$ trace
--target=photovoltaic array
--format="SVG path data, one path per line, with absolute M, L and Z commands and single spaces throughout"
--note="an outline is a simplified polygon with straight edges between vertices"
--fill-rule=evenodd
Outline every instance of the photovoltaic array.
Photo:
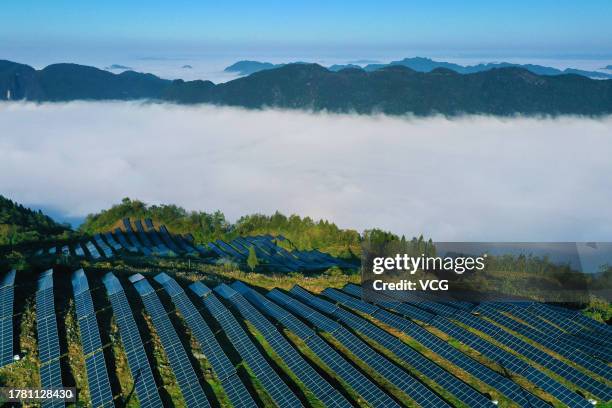
M 201 300 L 210 313 L 217 321 L 223 329 L 226 335 L 232 344 L 262 384 L 277 406 L 286 408 L 302 406 L 301 402 L 290 389 L 281 379 L 256 347 L 230 311 L 217 299 L 210 289 L 200 282 L 196 282 L 189 287 Z
M 119 336 L 111 335 L 111 340 L 124 350 L 138 407 L 162 407 L 166 379 L 176 380 L 176 392 L 188 407 L 209 407 L 210 401 L 227 402 L 235 407 L 251 407 L 270 400 L 278 407 L 310 406 L 316 399 L 322 406 L 342 408 L 364 403 L 374 407 L 399 407 L 407 403 L 430 408 L 455 405 L 483 407 L 512 403 L 522 407 L 548 408 L 552 404 L 574 407 L 591 407 L 595 401 L 612 401 L 611 349 L 610 328 L 569 310 L 533 302 L 499 303 L 439 302 L 408 295 L 402 302 L 380 295 L 373 304 L 364 302 L 360 286 L 349 284 L 340 289 L 328 288 L 318 294 L 296 285 L 289 291 L 256 289 L 237 281 L 230 285 L 218 284 L 212 290 L 202 282 L 188 280 L 184 286 L 178 278 L 162 271 L 149 280 L 140 273 L 128 278 L 150 319 L 150 325 L 132 311 L 131 299 L 116 275 L 109 272 L 101 278 L 109 302 L 113 317 Z M 90 285 L 97 277 L 80 269 L 71 274 L 74 309 L 86 371 L 91 407 L 111 407 L 121 403 L 131 405 L 131 395 L 113 398 L 109 368 L 114 353 L 105 353 L 94 301 L 105 302 Z M 39 275 L 36 296 L 36 321 L 42 388 L 62 387 L 62 367 L 54 289 L 54 275 L 51 269 Z M 87 243 L 94 244 L 100 258 L 116 253 L 115 245 L 132 245 L 143 254 L 142 247 L 183 251 L 201 251 L 190 236 L 171 235 L 165 228 L 152 230 L 152 224 L 125 220 L 123 234 L 99 235 L 84 243 L 84 251 L 93 254 Z M 13 363 L 13 309 L 16 272 L 12 271 L 0 276 L 0 317 L 2 365 Z M 303 259 L 292 259 L 267 238 L 244 237 L 228 243 L 219 241 L 212 245 L 227 256 L 231 252 L 247 257 L 255 241 L 264 256 L 286 257 L 285 264 L 299 266 Z M 155 376 L 158 349 L 169 363 L 161 378 Z M 195 360 L 204 358 L 213 370 L 201 375 Z M 211 395 L 206 395 L 203 378 L 220 384 Z M 55 248 L 61 254 L 75 252 L 72 245 L 61 245 Z M 142 341 L 148 330 L 160 347 Z M 64 406 L 64 402 L 49 400 L 43 406 Z M 193 342 L 178 336 L 184 331 Z M 239 372 L 239 364 L 244 364 L 248 370 Z
M 118 326 L 122 344 L 127 358 L 130 371 L 134 380 L 134 385 L 140 407 L 145 408 L 154 408 L 163 407 L 158 391 L 144 347 L 134 317 L 123 288 L 115 275 L 109 272 L 104 276 L 103 281 L 106 288 L 107 295 L 111 303 L 115 319 Z
M 350 407 L 351 405 L 347 400 L 311 367 L 267 319 L 241 296 L 238 292 L 226 285 L 222 284 L 215 288 L 215 292 L 231 302 L 246 320 L 250 321 L 262 335 L 279 356 L 314 395 L 327 407 Z
M 238 376 L 235 368 L 231 363 L 210 329 L 197 309 L 177 282 L 165 273 L 156 275 L 155 280 L 162 285 L 176 306 L 197 340 L 201 349 L 211 365 L 224 390 L 234 407 L 253 407 L 255 404 L 250 395 Z
M 408 335 L 430 350 L 434 352 L 468 373 L 495 389 L 522 407 L 549 407 L 549 405 L 535 396 L 522 389 L 514 382 L 473 359 L 412 321 L 351 296 L 338 290 L 327 288 L 322 293 L 326 296 L 351 309 L 368 314 L 386 324 Z
M 405 371 L 377 352 L 340 324 L 276 289 L 267 294 L 273 300 L 277 301 L 310 322 L 319 329 L 327 332 L 331 335 L 355 356 L 420 405 L 424 407 L 434 407 L 449 406 L 446 402 Z
M 13 312 L 14 294 L 15 288 L 14 286 L 16 271 L 12 270 L 2 276 L 0 283 L 0 367 L 10 364 L 13 360 Z
M 203 391 L 183 345 L 154 289 L 142 275 L 137 274 L 130 277 L 131 280 L 136 290 L 139 294 L 152 321 L 169 361 L 179 386 L 186 405 L 190 407 L 209 407 L 210 405 Z
M 94 408 L 101 407 L 109 407 L 113 406 L 113 396 L 111 390 L 95 312 L 87 278 L 82 268 L 73 273 L 72 278 L 72 283 L 75 302 L 76 312 L 77 319 L 82 347 L 85 360 L 91 403 Z
M 350 363 L 344 357 L 321 338 L 317 333 L 288 311 L 252 289 L 240 282 L 235 282 L 232 287 L 246 298 L 261 311 L 280 323 L 299 337 L 330 369 L 334 373 L 344 381 L 372 406 L 379 407 L 399 407 L 399 405 L 383 391 Z
M 352 329 L 363 334 L 392 352 L 400 359 L 427 377 L 435 381 L 442 387 L 468 406 L 493 406 L 490 400 L 463 382 L 411 348 L 396 337 L 362 318 L 318 297 L 313 295 L 299 286 L 295 286 L 290 292 L 311 306 L 333 316 Z
M 39 276 L 38 283 L 38 288 L 36 294 L 36 312 L 38 343 L 38 349 L 40 364 L 40 375 L 42 388 L 50 389 L 62 387 L 62 377 L 60 359 L 61 356 L 57 323 L 56 319 L 54 294 L 53 287 L 53 270 L 48 270 Z M 46 399 L 41 406 L 45 407 L 61 407 L 65 406 L 65 402 L 55 399 Z

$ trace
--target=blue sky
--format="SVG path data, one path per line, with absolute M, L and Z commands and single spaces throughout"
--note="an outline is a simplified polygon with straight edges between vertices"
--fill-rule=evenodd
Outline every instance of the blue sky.
M 397 49 L 444 51 L 491 54 L 578 55 L 612 55 L 612 3 L 608 0 L 570 1 L 563 0 L 467 1 L 327 1 L 311 0 L 306 2 L 234 0 L 230 2 L 185 0 L 173 1 L 122 1 L 108 0 L 101 2 L 58 0 L 53 1 L 3 0 L 0 9 L 0 52 L 10 48 L 52 50 L 117 49 L 124 48 L 197 50 L 286 49 L 308 49 L 332 52 L 346 48 L 364 51 L 365 58 L 368 50 Z

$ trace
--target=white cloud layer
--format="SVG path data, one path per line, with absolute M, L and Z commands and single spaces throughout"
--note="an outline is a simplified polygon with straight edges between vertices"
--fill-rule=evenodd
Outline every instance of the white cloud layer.
M 135 103 L 78 103 L 60 104 L 0 103 L 0 193 L 22 203 L 56 209 L 67 217 L 80 217 L 107 207 L 127 196 L 151 203 L 173 203 L 192 209 L 211 211 L 220 209 L 232 220 L 247 213 L 280 211 L 330 219 L 342 226 L 359 229 L 379 227 L 410 236 L 423 233 L 437 240 L 557 241 L 608 240 L 612 237 L 611 184 L 612 116 L 598 120 L 573 117 L 551 119 L 478 117 L 417 119 L 317 114 L 271 110 L 259 111 L 203 106 L 194 107 Z

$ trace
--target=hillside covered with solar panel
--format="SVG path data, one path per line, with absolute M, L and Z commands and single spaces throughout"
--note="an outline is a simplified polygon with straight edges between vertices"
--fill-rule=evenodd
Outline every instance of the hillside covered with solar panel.
M 0 247 L 0 385 L 4 387 L 77 388 L 77 403 L 49 399 L 42 406 L 137 407 L 588 407 L 612 405 L 612 330 L 603 306 L 594 314 L 591 305 L 547 304 L 524 298 L 510 302 L 462 300 L 447 300 L 421 295 L 400 300 L 382 295 L 368 302 L 360 284 L 359 249 L 352 231 L 298 217 L 252 215 L 230 224 L 220 214 L 188 213 L 166 206 L 144 207 L 129 200 L 108 213 L 90 216 L 82 228 Z M 357 235 L 357 239 L 393 239 L 420 250 L 431 246 L 423 237 L 408 240 L 374 229 Z

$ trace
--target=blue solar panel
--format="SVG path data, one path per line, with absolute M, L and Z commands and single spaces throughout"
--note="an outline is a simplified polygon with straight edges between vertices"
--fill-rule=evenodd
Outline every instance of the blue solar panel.
M 86 247 L 91 257 L 95 260 L 102 258 L 99 252 L 95 246 L 91 241 L 87 241 L 85 244 Z
M 40 275 L 38 281 L 38 288 L 36 294 L 36 309 L 38 349 L 40 364 L 41 388 L 53 388 L 62 387 L 62 381 L 61 370 L 59 361 L 60 355 L 59 339 L 54 304 L 53 281 L 53 270 L 48 270 Z M 65 404 L 59 401 L 50 401 L 42 406 L 64 406 Z
M 96 245 L 101 249 L 103 253 L 106 258 L 111 258 L 114 256 L 111 248 L 105 243 L 100 234 L 95 234 L 93 237 Z
M 56 359 L 56 360 L 49 362 L 45 364 L 41 364 L 40 368 L 41 386 L 44 388 L 59 388 L 63 387 L 61 380 L 61 370 L 60 361 Z M 49 400 L 44 400 L 41 405 L 44 408 L 54 408 L 65 407 L 65 403 L 61 400 L 55 399 Z
M 146 232 L 142 224 L 141 220 L 136 220 L 135 223 L 138 236 L 144 245 L 145 246 L 151 248 L 153 252 L 157 252 L 161 255 L 166 255 L 169 250 L 159 239 L 156 234 Z
M 594 359 L 586 355 L 581 351 L 577 349 L 576 345 L 568 342 L 560 341 L 558 337 L 551 336 L 550 334 L 541 332 L 533 329 L 501 313 L 492 307 L 487 305 L 480 305 L 477 309 L 478 313 L 488 317 L 500 324 L 556 352 L 574 362 L 608 379 L 612 379 L 612 369 L 603 362 Z
M 103 279 L 119 330 L 120 335 L 124 350 L 126 354 L 129 368 L 135 383 L 135 389 L 138 399 L 140 408 L 157 408 L 163 406 L 161 402 L 148 359 L 135 321 L 125 293 L 119 281 L 113 274 L 109 272 L 105 275 Z
M 526 363 L 492 344 L 485 341 L 479 337 L 455 325 L 445 318 L 441 316 L 437 316 L 428 322 L 439 329 L 476 349 L 499 363 L 509 370 L 519 374 L 535 370 Z M 536 384 L 565 403 L 576 404 L 576 406 L 587 406 L 588 402 L 575 393 L 566 388 L 548 377 L 549 381 L 545 382 L 540 378 L 535 375 L 531 377 L 536 379 L 541 383 Z M 360 296 L 360 288 L 354 285 L 347 285 L 344 289 Z M 405 315 L 411 318 L 420 319 L 420 317 L 412 315 L 409 309 Z
M 433 407 L 448 406 L 448 404 L 417 380 L 368 346 L 368 345 L 337 323 L 298 301 L 275 289 L 268 293 L 269 297 L 280 302 L 285 306 L 303 317 L 322 330 L 327 331 L 357 357 L 423 407 Z M 332 331 L 326 330 L 333 327 Z
M 177 283 L 177 282 L 165 273 L 160 273 L 154 279 L 163 286 L 182 315 L 198 342 L 204 354 L 210 363 L 234 407 L 253 407 L 255 404 L 244 385 L 240 380 L 235 369 L 219 344 L 214 335 L 196 308 L 183 290 Z
M 0 319 L 0 367 L 10 364 L 13 360 L 13 322 L 12 317 L 4 317 Z
M 512 349 L 535 362 L 549 369 L 567 380 L 592 393 L 599 398 L 606 401 L 612 398 L 612 389 L 588 376 L 571 366 L 519 338 L 491 323 L 465 312 L 459 312 L 453 318 L 492 337 L 497 341 Z
M 531 313 L 524 307 L 518 307 L 513 304 L 497 302 L 486 306 L 490 309 L 501 310 L 510 313 L 525 322 L 530 327 L 535 328 L 538 332 L 550 337 L 557 339 L 556 344 L 566 345 L 577 348 L 587 354 L 607 362 L 612 361 L 612 348 L 604 346 L 588 339 L 573 335 Z
M 0 282 L 0 367 L 10 364 L 13 360 L 13 315 L 14 293 L 14 282 L 16 273 L 15 269 L 3 275 L 2 279 Z
M 133 229 L 129 218 L 125 218 L 122 220 L 125 230 L 126 230 L 125 235 L 133 247 L 139 249 L 143 254 L 147 255 L 151 255 L 152 251 L 146 243 L 143 246 L 134 233 L 134 229 Z
M 395 408 L 400 406 L 393 399 L 372 382 L 322 339 L 311 329 L 289 312 L 253 290 L 241 282 L 236 282 L 231 286 L 244 296 L 262 312 L 273 318 L 300 337 L 306 344 L 337 376 L 341 378 L 351 387 L 371 406 L 376 407 Z
M 493 406 L 490 400 L 437 365 L 411 348 L 396 337 L 376 326 L 364 319 L 315 296 L 302 288 L 296 286 L 290 291 L 307 303 L 323 311 L 328 310 L 335 317 L 354 330 L 363 334 L 392 352 L 400 359 L 434 381 L 469 406 Z
M 144 304 L 147 311 L 151 318 L 156 331 L 161 341 L 164 350 L 167 356 L 180 388 L 184 399 L 187 406 L 204 407 L 210 406 L 206 397 L 200 385 L 194 370 L 183 346 L 162 304 L 154 290 L 145 278 L 140 275 L 133 275 L 131 279 Z
M 77 321 L 84 354 L 91 401 L 93 407 L 102 407 L 113 406 L 113 396 L 111 390 L 105 362 L 95 313 L 87 279 L 83 270 L 79 269 L 73 273 L 72 278 L 73 293 L 75 297 Z
M 171 237 L 165 226 L 164 227 L 163 225 L 159 227 L 159 234 L 161 237 L 166 246 L 177 253 L 181 252 L 180 250 L 174 242 Z
M 170 250 L 162 241 L 160 237 L 151 220 L 146 218 L 145 222 L 147 230 L 148 235 L 156 246 L 160 249 L 162 253 L 168 253 Z
M 133 245 L 128 242 L 124 234 L 121 229 L 117 228 L 114 230 L 114 234 L 117 239 L 123 248 L 133 253 L 138 253 L 138 249 Z
M 412 319 L 422 321 L 427 323 L 434 318 L 435 314 L 429 312 L 409 304 L 396 301 L 383 295 L 378 294 L 376 297 L 377 301 L 377 304 L 388 309 L 404 315 L 408 316 Z M 362 298 L 362 288 L 353 284 L 348 284 L 343 287 L 343 291 L 357 297 Z M 384 301 L 383 299 L 388 299 L 388 301 Z
M 538 371 L 524 361 L 513 355 L 486 341 L 472 333 L 454 324 L 444 317 L 438 316 L 432 320 L 431 324 L 440 330 L 462 342 L 502 365 L 506 369 L 517 374 L 525 377 L 536 385 L 555 397 L 563 403 L 573 407 L 586 407 L 591 406 L 589 402 L 553 379 Z
M 97 352 L 85 358 L 86 369 L 91 403 L 93 407 L 112 407 L 114 406 L 106 369 L 106 365 L 104 360 L 104 356 L 102 352 Z
M 223 241 L 219 240 L 218 240 L 214 242 L 216 243 L 215 244 L 225 252 L 234 257 L 238 259 L 244 259 L 247 257 L 246 256 L 242 254 L 228 244 Z
M 368 303 L 364 302 L 336 289 L 324 289 L 323 294 L 350 308 L 369 314 L 386 324 L 405 333 L 435 353 L 446 359 L 485 383 L 499 391 L 522 407 L 548 407 L 548 404 L 523 390 L 509 379 L 500 375 L 494 371 L 474 360 L 420 326 L 411 321 Z
M 106 233 L 104 233 L 104 239 L 105 237 L 107 243 L 115 250 L 118 251 L 122 249 L 122 247 L 114 238 L 112 234 L 113 233 L 108 232 Z
M 235 306 L 246 319 L 250 321 L 263 336 L 270 345 L 298 378 L 327 407 L 351 407 L 350 403 L 311 367 L 266 318 L 262 315 L 237 292 L 228 286 L 222 284 L 215 288 L 215 291 L 228 300 Z
M 220 324 L 231 343 L 248 365 L 262 384 L 268 393 L 278 406 L 283 407 L 296 407 L 302 405 L 299 400 L 291 390 L 280 378 L 261 354 L 235 318 L 211 292 L 204 290 L 205 286 L 198 281 L 199 285 L 194 284 L 189 287 L 196 293 L 205 293 L 201 300 L 212 315 Z

